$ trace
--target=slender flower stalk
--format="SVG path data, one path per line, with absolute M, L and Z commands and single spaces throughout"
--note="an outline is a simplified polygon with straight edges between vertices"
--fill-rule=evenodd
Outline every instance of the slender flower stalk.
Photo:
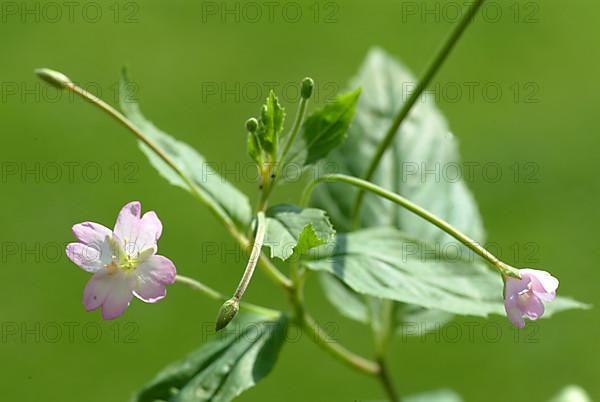
M 389 200 L 401 206 L 436 226 L 456 239 L 494 266 L 505 276 L 512 277 L 520 279 L 521 277 L 518 270 L 504 263 L 477 242 L 454 227 L 449 223 L 401 196 L 380 187 L 370 182 L 351 176 L 339 174 L 331 174 L 319 177 L 310 182 L 305 189 L 303 195 L 301 205 L 307 205 L 310 195 L 316 185 L 321 182 L 339 182 L 352 185 L 364 191 L 371 192 L 381 197 Z
M 467 11 L 463 13 L 463 17 L 455 27 L 430 64 L 413 92 L 397 113 L 383 140 L 379 143 L 374 155 L 363 177 L 367 181 L 371 180 L 381 161 L 386 151 L 392 143 L 398 132 L 399 128 L 409 114 L 412 108 L 438 71 L 466 29 L 469 24 L 474 18 L 484 0 L 474 0 L 468 7 Z M 364 191 L 359 190 L 352 211 L 352 219 L 356 228 L 358 226 L 360 211 L 364 197 Z
M 188 185 L 193 196 L 207 206 L 210 210 L 238 242 L 241 246 L 245 246 L 250 242 L 243 234 L 238 231 L 235 225 L 229 217 L 224 212 L 219 210 L 209 203 L 193 182 L 182 172 L 174 161 L 167 155 L 149 138 L 121 113 L 101 99 L 76 85 L 65 75 L 59 72 L 47 69 L 39 69 L 35 71 L 39 77 L 57 87 L 68 90 L 80 96 L 85 100 L 98 107 L 120 123 L 133 133 L 136 137 L 150 148 L 166 163 L 170 166 L 183 181 Z M 261 255 L 258 262 L 260 266 L 271 280 L 283 288 L 288 289 L 291 285 L 291 281 L 274 266 L 270 260 L 263 255 Z
M 264 240 L 266 229 L 266 220 L 264 212 L 259 211 L 257 215 L 257 226 L 256 233 L 250 256 L 246 268 L 238 286 L 233 296 L 233 298 L 239 301 L 241 299 L 247 288 L 259 259 Z
M 225 295 L 210 287 L 192 278 L 178 274 L 175 279 L 175 283 L 179 283 L 203 294 L 216 301 L 224 302 L 228 299 Z M 269 317 L 277 317 L 282 313 L 279 311 L 250 303 L 242 302 L 240 304 L 240 309 L 250 312 Z
M 256 233 L 250 256 L 246 267 L 239 284 L 233 296 L 223 304 L 217 316 L 216 325 L 217 331 L 228 325 L 238 312 L 241 298 L 242 298 L 252 278 L 256 266 L 260 258 L 262 247 L 264 243 L 264 239 L 266 230 L 266 219 L 263 211 L 259 211 L 257 214 L 257 224 Z

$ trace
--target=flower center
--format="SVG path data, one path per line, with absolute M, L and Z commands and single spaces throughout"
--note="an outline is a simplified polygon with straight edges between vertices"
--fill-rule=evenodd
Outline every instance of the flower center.
M 137 243 L 129 242 L 124 238 L 124 247 L 117 239 L 111 238 L 110 241 L 110 246 L 113 253 L 111 263 L 106 265 L 106 268 L 115 270 L 119 269 L 126 272 L 134 271 L 145 258 L 153 253 L 153 248 L 148 248 L 140 251 Z

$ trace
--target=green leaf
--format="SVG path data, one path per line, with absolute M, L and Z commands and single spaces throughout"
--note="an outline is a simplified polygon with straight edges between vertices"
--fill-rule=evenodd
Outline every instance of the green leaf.
M 284 315 L 276 321 L 252 315 L 241 314 L 223 331 L 218 333 L 215 339 L 207 343 L 183 359 L 166 367 L 134 397 L 136 402 L 153 402 L 157 401 L 176 402 L 226 402 L 232 400 L 246 390 L 252 387 L 269 373 L 275 364 L 279 352 L 285 340 L 288 322 Z
M 340 313 L 344 316 L 351 319 L 365 324 L 369 323 L 370 317 L 369 309 L 365 302 L 365 297 L 356 293 L 335 276 L 325 272 L 319 274 L 319 277 L 326 297 L 331 304 L 335 306 Z
M 460 160 L 456 142 L 444 118 L 432 102 L 417 102 L 381 163 L 372 180 L 376 184 L 402 195 L 439 216 L 479 241 L 484 242 L 483 224 L 473 197 L 464 183 L 444 181 L 432 175 L 422 175 L 424 168 L 431 170 Z M 356 116 L 348 132 L 348 138 L 344 144 L 331 153 L 323 163 L 336 166 L 338 172 L 360 177 L 364 174 L 375 152 L 377 145 L 382 141 L 397 112 L 408 97 L 407 89 L 414 86 L 416 79 L 406 68 L 380 49 L 372 49 L 355 77 L 350 81 L 350 87 L 362 87 L 362 93 L 356 108 Z M 443 232 L 397 205 L 370 194 L 366 194 L 361 215 L 361 227 L 391 226 L 409 234 L 414 238 L 443 246 L 449 242 L 457 243 Z M 336 227 L 341 231 L 351 231 L 351 211 L 358 190 L 340 183 L 327 183 L 317 186 L 310 204 L 327 211 Z M 416 170 L 417 174 L 408 174 Z
M 503 284 L 500 275 L 490 270 L 482 262 L 463 259 L 446 259 L 421 253 L 415 253 L 416 243 L 394 228 L 370 228 L 337 236 L 335 251 L 325 259 L 304 261 L 305 266 L 313 270 L 327 272 L 334 275 L 357 293 L 378 298 L 388 299 L 455 314 L 485 316 L 493 313 L 505 315 L 502 296 Z M 585 308 L 585 305 L 572 300 L 558 297 L 554 302 L 548 304 L 548 309 L 551 313 L 571 308 Z M 425 250 L 431 250 L 429 246 L 425 245 Z
M 298 256 L 307 253 L 310 249 L 327 243 L 332 241 L 335 235 L 335 231 L 324 211 L 312 208 L 304 209 L 288 204 L 282 204 L 271 207 L 267 211 L 267 226 L 265 237 L 264 245 L 270 248 L 271 252 L 271 258 L 277 257 L 285 261 L 295 253 Z
M 257 132 L 257 136 L 261 146 L 266 152 L 271 154 L 276 152 L 280 133 L 282 132 L 285 118 L 285 109 L 280 105 L 278 100 L 273 91 L 271 90 L 264 105 L 262 106 L 260 115 L 259 124 Z
M 423 308 L 415 305 L 407 304 L 400 304 L 396 310 L 396 314 L 397 332 L 403 336 L 420 336 L 427 333 L 438 331 L 446 324 L 452 320 L 453 314 L 440 310 Z
M 239 227 L 246 228 L 251 220 L 252 212 L 248 197 L 223 179 L 200 154 L 187 144 L 175 139 L 159 129 L 143 116 L 137 102 L 132 101 L 129 95 L 131 88 L 125 71 L 123 71 L 121 78 L 120 102 L 121 108 L 128 119 L 166 154 L 193 183 L 196 190 L 202 194 L 213 206 L 224 215 L 229 216 Z M 158 172 L 173 185 L 180 187 L 191 192 L 189 185 L 165 162 L 152 150 L 143 143 L 139 142 L 141 149 Z
M 329 104 L 311 114 L 305 121 L 301 129 L 300 141 L 295 144 L 292 152 L 288 159 L 292 163 L 296 163 L 305 166 L 310 165 L 327 156 L 329 152 L 338 147 L 345 141 L 348 129 L 354 116 L 356 106 L 361 90 L 357 88 L 355 91 L 339 96 L 334 103 Z
M 370 323 L 371 315 L 370 311 L 379 304 L 375 298 L 369 298 L 362 296 L 355 292 L 333 275 L 326 273 L 321 273 L 319 276 L 327 298 L 330 303 L 335 306 L 342 315 L 353 320 L 366 324 Z M 396 316 L 394 321 L 397 327 L 397 332 L 405 336 L 417 336 L 440 329 L 444 325 L 452 319 L 453 315 L 447 312 L 433 309 L 427 309 L 417 306 L 408 304 L 398 303 L 396 310 Z M 366 304 L 370 302 L 370 307 Z
M 418 101 L 412 110 L 383 159 L 373 179 L 374 183 L 402 195 L 445 220 L 480 242 L 484 242 L 484 232 L 481 218 L 473 197 L 463 181 L 451 182 L 433 174 L 424 175 L 424 168 L 432 170 L 460 161 L 455 138 L 450 132 L 447 122 L 433 102 Z M 362 176 L 397 112 L 408 97 L 407 88 L 411 88 L 417 80 L 406 68 L 380 49 L 373 49 L 369 53 L 357 76 L 350 83 L 350 87 L 362 87 L 362 93 L 356 108 L 356 115 L 345 143 L 329 155 L 326 162 L 335 164 L 339 173 Z M 363 204 L 361 227 L 393 226 L 420 240 L 445 243 L 451 239 L 437 228 L 397 205 L 368 193 Z M 320 184 L 314 193 L 313 205 L 328 211 L 335 226 L 342 232 L 351 230 L 350 216 L 352 205 L 355 199 L 356 190 L 346 185 L 335 183 Z M 418 169 L 417 173 L 411 174 L 413 168 Z
M 427 172 L 437 171 L 460 161 L 457 144 L 444 118 L 430 97 L 416 103 L 381 162 L 372 181 L 387 189 L 398 193 L 445 220 L 480 243 L 486 242 L 483 224 L 475 201 L 464 180 L 452 181 Z M 484 315 L 492 312 L 504 314 L 501 302 L 502 285 L 498 275 L 486 270 L 481 264 L 412 263 L 408 266 L 382 257 L 397 252 L 401 245 L 387 243 L 378 249 L 374 243 L 372 252 L 338 257 L 337 267 L 314 263 L 323 269 L 336 273 L 354 290 L 371 296 L 382 296 L 424 307 L 462 314 Z M 329 155 L 323 163 L 336 166 L 338 172 L 355 176 L 362 176 L 397 112 L 408 97 L 416 82 L 415 77 L 400 63 L 380 49 L 373 49 L 369 53 L 358 74 L 350 83 L 350 87 L 362 87 L 362 93 L 356 108 L 356 116 L 348 132 L 348 140 Z M 443 249 L 448 243 L 457 244 L 455 240 L 436 227 L 397 205 L 367 193 L 361 214 L 361 227 L 394 227 L 416 239 Z M 358 190 L 340 183 L 325 183 L 318 186 L 314 192 L 311 205 L 327 211 L 337 229 L 343 232 L 351 230 L 351 210 Z M 559 298 L 549 304 L 544 317 L 550 316 L 553 312 L 573 308 L 587 308 L 586 305 L 567 298 Z M 437 294 L 444 294 L 440 302 L 434 304 L 429 298 Z M 399 282 L 396 289 L 389 284 L 405 278 L 407 282 Z M 433 282 L 448 281 L 449 286 L 443 283 L 429 283 L 428 274 Z M 421 273 L 417 271 L 418 266 L 426 266 Z M 457 277 L 450 277 L 454 271 L 460 271 Z M 340 269 L 345 266 L 345 275 Z M 377 249 L 382 255 L 375 255 Z

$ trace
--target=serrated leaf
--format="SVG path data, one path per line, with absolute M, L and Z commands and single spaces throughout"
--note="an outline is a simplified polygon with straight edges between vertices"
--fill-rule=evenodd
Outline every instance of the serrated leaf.
M 335 235 L 335 231 L 332 226 L 325 212 L 321 210 L 313 208 L 304 209 L 288 204 L 280 204 L 267 209 L 267 226 L 265 237 L 264 245 L 270 248 L 271 252 L 271 258 L 275 257 L 286 260 L 295 253 L 297 256 L 304 254 L 313 248 L 331 241 Z
M 253 315 L 241 314 L 223 331 L 218 333 L 215 340 L 210 341 L 183 359 L 166 367 L 147 385 L 135 397 L 134 402 L 153 402 L 157 401 L 174 402 L 227 402 L 232 400 L 244 391 L 253 386 L 270 372 L 276 361 L 279 352 L 285 340 L 288 322 L 285 316 L 275 321 Z
M 247 227 L 252 217 L 252 211 L 248 197 L 222 178 L 205 160 L 200 154 L 187 144 L 175 139 L 159 129 L 152 123 L 144 117 L 140 110 L 138 103 L 131 100 L 129 93 L 131 88 L 124 70 L 121 77 L 120 104 L 123 112 L 129 120 L 163 151 L 191 181 L 197 190 L 218 210 L 223 214 L 230 217 L 234 223 L 243 228 Z M 143 143 L 139 142 L 141 149 L 158 172 L 173 185 L 180 187 L 191 192 L 189 185 L 165 162 L 151 149 Z
M 319 237 L 319 235 L 316 231 L 312 223 L 308 223 L 304 228 L 300 234 L 297 243 L 294 248 L 294 253 L 298 255 L 306 254 L 311 249 L 320 245 L 326 244 L 329 239 Z
M 288 158 L 289 162 L 305 166 L 310 165 L 325 157 L 333 150 L 339 146 L 345 141 L 348 129 L 350 126 L 354 116 L 356 106 L 361 90 L 357 89 L 352 92 L 339 96 L 334 103 L 329 104 L 311 114 L 306 119 L 301 129 L 300 140 L 294 145 L 292 153 Z
M 329 257 L 319 260 L 304 261 L 305 266 L 313 270 L 327 272 L 334 275 L 357 293 L 416 305 L 428 309 L 435 309 L 455 314 L 465 315 L 486 316 L 493 313 L 505 315 L 502 296 L 503 292 L 503 283 L 499 274 L 491 271 L 481 262 L 462 259 L 449 260 L 414 252 L 414 241 L 408 238 L 402 233 L 392 228 L 373 228 L 337 235 L 335 251 Z M 585 308 L 585 305 L 565 298 L 558 297 L 555 301 L 547 304 L 548 311 L 555 312 L 572 308 Z
M 283 129 L 285 117 L 285 109 L 280 104 L 274 92 L 271 89 L 264 105 L 262 105 L 259 122 L 259 126 L 257 132 L 257 136 L 262 147 L 267 153 L 271 153 L 275 151 L 277 146 L 279 136 Z

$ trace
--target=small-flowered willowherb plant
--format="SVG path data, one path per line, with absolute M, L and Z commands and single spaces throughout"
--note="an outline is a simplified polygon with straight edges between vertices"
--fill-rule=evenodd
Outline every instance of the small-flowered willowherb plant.
M 120 213 L 113 231 L 96 223 L 75 224 L 73 231 L 79 242 L 68 245 L 67 252 L 72 261 L 93 275 L 84 292 L 84 305 L 89 311 L 101 307 L 106 320 L 122 315 L 134 295 L 149 304 L 165 298 L 167 285 L 178 281 L 219 302 L 216 330 L 235 324 L 234 330 L 222 331 L 196 351 L 165 369 L 135 396 L 136 402 L 174 402 L 229 401 L 256 384 L 271 371 L 286 340 L 287 329 L 291 321 L 327 352 L 351 368 L 378 379 L 391 402 L 401 400 L 388 364 L 393 337 L 409 324 L 420 334 L 437 329 L 456 315 L 486 317 L 492 314 L 506 315 L 520 329 L 526 322 L 563 310 L 588 307 L 570 298 L 555 296 L 558 280 L 545 271 L 512 268 L 481 245 L 485 240 L 483 222 L 472 194 L 462 180 L 440 180 L 418 172 L 458 162 L 457 143 L 441 113 L 430 102 L 417 102 L 431 78 L 482 2 L 475 0 L 423 80 L 411 94 L 405 93 L 414 79 L 401 64 L 379 49 L 372 50 L 351 85 L 355 89 L 309 114 L 308 105 L 315 83 L 308 77 L 301 82 L 298 109 L 289 130 L 284 132 L 286 111 L 272 90 L 257 116 L 246 121 L 246 148 L 257 169 L 256 205 L 253 209 L 248 196 L 218 175 L 194 148 L 169 136 L 146 119 L 131 96 L 128 78 L 123 74 L 120 91 L 122 113 L 81 88 L 64 75 L 44 68 L 36 73 L 55 86 L 78 94 L 115 118 L 135 135 L 149 161 L 170 183 L 188 191 L 208 209 L 242 247 L 251 245 L 251 253 L 238 285 L 230 297 L 194 279 L 178 275 L 171 260 L 157 254 L 157 243 L 163 227 L 155 212 L 142 213 L 139 201 L 127 204 Z M 361 323 L 374 334 L 373 358 L 361 357 L 330 337 L 309 313 L 303 290 L 310 273 L 319 276 L 325 296 L 343 316 Z M 288 313 L 242 301 L 257 267 L 286 294 L 291 306 Z M 314 175 L 296 204 L 270 205 L 272 192 L 298 171 Z M 460 400 L 456 395 L 437 391 L 414 398 L 430 402 Z M 285 272 L 273 263 L 275 259 L 288 264 Z M 451 255 L 437 252 L 441 249 L 456 251 Z M 418 170 L 406 172 L 406 165 Z
M 68 257 L 82 269 L 93 274 L 84 290 L 83 301 L 85 308 L 89 311 L 102 307 L 102 318 L 109 320 L 119 317 L 128 307 L 134 294 L 140 300 L 149 303 L 154 303 L 166 297 L 166 285 L 174 283 L 176 276 L 176 270 L 172 261 L 165 257 L 157 254 L 158 248 L 157 242 L 162 233 L 162 224 L 155 212 L 151 211 L 141 215 L 141 202 L 134 201 L 127 204 L 120 211 L 113 231 L 98 223 L 85 222 L 74 225 L 72 231 L 79 242 L 69 244 L 66 249 Z

